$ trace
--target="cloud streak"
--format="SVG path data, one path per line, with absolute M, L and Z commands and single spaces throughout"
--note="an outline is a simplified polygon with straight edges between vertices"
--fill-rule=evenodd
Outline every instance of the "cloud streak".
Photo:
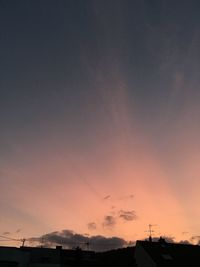
M 103 227 L 110 228 L 114 227 L 116 224 L 116 220 L 114 216 L 108 215 L 104 217 L 104 219 L 103 224 L 102 222 Z
M 119 218 L 123 219 L 125 221 L 132 221 L 137 219 L 137 218 L 136 214 L 134 210 L 130 211 L 120 210 L 119 213 Z
M 10 235 L 11 233 L 7 231 L 3 232 L 3 235 Z
M 119 198 L 119 200 L 129 200 L 134 198 L 134 195 L 132 194 L 128 195 L 125 195 Z
M 108 195 L 103 198 L 105 200 L 112 198 L 111 197 L 111 195 Z
M 87 224 L 88 229 L 91 230 L 96 230 L 97 228 L 97 226 L 95 222 L 91 222 Z

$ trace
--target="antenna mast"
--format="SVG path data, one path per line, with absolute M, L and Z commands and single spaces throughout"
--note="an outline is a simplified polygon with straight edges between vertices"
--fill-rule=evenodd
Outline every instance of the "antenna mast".
M 26 239 L 24 238 L 20 240 L 22 243 L 22 247 L 24 247 Z
M 148 231 L 145 231 L 149 233 L 149 242 L 152 242 L 152 233 L 156 232 L 151 228 L 157 225 L 155 224 L 149 224 L 148 227 L 149 227 Z

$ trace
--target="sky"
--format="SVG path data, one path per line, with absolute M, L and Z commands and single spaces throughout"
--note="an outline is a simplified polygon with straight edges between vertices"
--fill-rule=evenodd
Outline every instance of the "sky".
M 117 246 L 132 244 L 135 240 L 148 238 L 148 225 L 153 224 L 154 236 L 165 236 L 176 242 L 186 241 L 199 243 L 200 239 L 200 196 L 199 192 L 200 184 L 200 78 L 199 74 L 200 64 L 200 2 L 196 0 L 60 0 L 0 0 L 0 207 L 1 213 L 0 225 L 1 245 L 21 245 L 11 240 L 25 238 L 32 244 L 45 239 L 48 246 L 51 242 L 65 244 L 90 240 L 105 248 L 107 243 Z

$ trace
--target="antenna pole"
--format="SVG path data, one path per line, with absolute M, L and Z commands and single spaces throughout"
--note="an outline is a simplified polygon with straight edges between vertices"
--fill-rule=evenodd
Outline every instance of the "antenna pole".
M 149 233 L 149 242 L 152 242 L 152 234 L 154 231 L 152 228 L 152 227 L 157 225 L 153 224 L 155 225 L 152 224 L 149 224 L 148 227 L 149 228 L 148 231 L 145 231 Z
M 149 224 L 149 241 L 152 242 L 152 235 L 153 229 L 152 231 L 152 226 L 153 225 Z
M 22 247 L 24 247 L 26 239 L 24 238 L 20 241 L 22 241 Z

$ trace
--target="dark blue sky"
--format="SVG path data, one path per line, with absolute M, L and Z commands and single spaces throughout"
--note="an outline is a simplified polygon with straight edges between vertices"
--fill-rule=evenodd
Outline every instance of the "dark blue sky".
M 78 121 L 82 113 L 87 112 L 87 104 L 97 102 L 99 97 L 96 91 L 97 83 L 96 75 L 101 75 L 101 83 L 107 83 L 112 79 L 112 72 L 121 72 L 129 89 L 130 96 L 136 97 L 143 111 L 156 113 L 155 106 L 159 109 L 167 102 L 173 89 L 175 76 L 177 72 L 184 76 L 189 84 L 192 80 L 198 85 L 199 53 L 198 49 L 199 41 L 198 32 L 200 19 L 198 15 L 200 7 L 199 1 L 79 1 L 19 1 L 1 1 L 0 17 L 1 59 L 0 65 L 1 77 L 0 83 L 1 89 L 1 122 L 15 124 L 26 123 L 37 123 L 39 117 L 45 119 L 51 114 L 56 120 L 65 112 L 71 112 Z

